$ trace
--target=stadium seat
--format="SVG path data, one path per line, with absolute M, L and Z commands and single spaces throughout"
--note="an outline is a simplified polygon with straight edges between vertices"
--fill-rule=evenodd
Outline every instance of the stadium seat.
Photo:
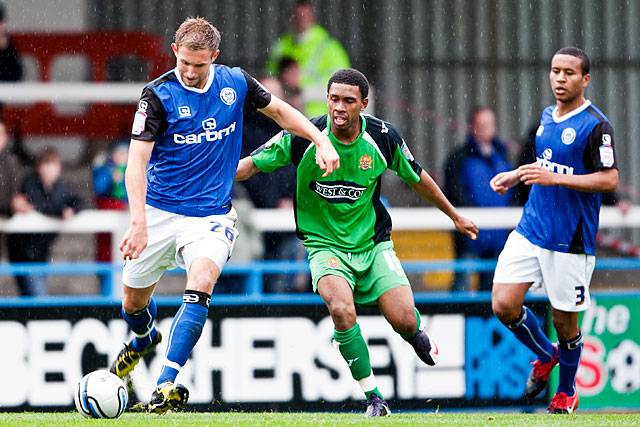
M 414 230 L 410 231 L 393 231 L 392 236 L 397 257 L 402 261 L 450 260 L 454 259 L 453 242 L 450 232 L 444 231 L 427 231 Z M 449 290 L 453 279 L 453 273 L 449 272 L 432 272 L 420 274 L 420 282 L 411 281 L 416 291 L 433 290 Z
M 40 33 L 12 33 L 12 40 L 23 57 L 31 57 L 36 60 L 39 81 L 50 82 L 52 66 L 57 57 L 75 55 L 85 57 L 89 64 L 91 81 L 98 82 L 106 81 L 108 67 L 111 61 L 122 58 L 136 58 L 145 63 L 146 79 L 150 80 L 171 66 L 171 58 L 166 54 L 163 36 L 141 32 L 112 31 L 108 32 Z M 11 129 L 19 128 L 24 136 L 77 136 L 93 138 L 117 138 L 128 134 L 131 124 L 131 118 L 135 110 L 135 105 L 91 104 L 82 112 L 68 115 L 58 113 L 49 103 L 38 103 L 33 105 L 5 106 L 4 116 Z

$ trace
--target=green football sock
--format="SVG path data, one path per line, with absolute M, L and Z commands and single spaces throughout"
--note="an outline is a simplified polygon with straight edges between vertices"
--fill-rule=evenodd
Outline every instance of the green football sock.
M 403 338 L 408 339 L 413 337 L 419 332 L 421 323 L 421 316 L 418 310 L 414 306 L 414 311 L 416 319 L 416 328 L 414 332 L 410 333 L 399 333 Z
M 372 371 L 368 349 L 357 322 L 353 327 L 345 331 L 340 331 L 334 330 L 334 339 L 339 345 L 339 351 L 347 363 L 351 372 L 353 378 L 358 381 L 368 400 L 373 392 L 383 398 L 376 385 Z

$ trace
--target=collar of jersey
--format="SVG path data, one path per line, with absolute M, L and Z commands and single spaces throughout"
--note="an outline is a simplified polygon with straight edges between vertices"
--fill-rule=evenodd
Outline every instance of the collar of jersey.
M 174 69 L 174 73 L 176 76 L 179 82 L 184 89 L 198 93 L 204 93 L 208 91 L 212 84 L 214 76 L 215 69 L 213 63 L 210 67 L 210 71 L 208 79 L 205 85 L 202 89 L 186 86 L 181 79 L 177 67 Z
M 560 123 L 567 120 L 583 111 L 591 105 L 591 100 L 586 100 L 582 105 L 561 117 L 557 117 L 557 106 L 553 108 L 552 115 L 553 121 L 556 123 Z
M 360 133 L 356 139 L 351 143 L 348 144 L 341 141 L 333 135 L 331 131 L 331 126 L 330 117 L 331 116 L 327 115 L 327 124 L 328 136 L 332 142 L 345 146 L 353 146 L 355 142 L 361 138 L 365 132 L 366 128 L 366 120 L 363 114 L 360 114 L 362 124 L 362 128 Z

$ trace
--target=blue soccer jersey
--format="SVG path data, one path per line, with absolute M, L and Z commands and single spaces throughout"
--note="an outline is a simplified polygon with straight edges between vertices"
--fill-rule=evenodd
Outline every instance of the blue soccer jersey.
M 147 171 L 147 192 L 146 203 L 159 209 L 183 215 L 198 217 L 227 213 L 231 207 L 231 193 L 242 144 L 243 112 L 249 109 L 265 108 L 271 102 L 271 95 L 256 80 L 241 69 L 214 64 L 211 68 L 208 81 L 202 89 L 184 86 L 176 69 L 168 72 L 146 86 L 143 91 L 134 120 L 132 131 L 132 139 L 155 142 Z
M 544 110 L 536 138 L 536 154 L 538 164 L 548 170 L 557 173 L 573 175 L 590 174 L 604 169 L 617 168 L 614 150 L 613 129 L 605 115 L 588 101 L 576 109 L 561 117 L 557 117 L 555 107 L 549 107 Z M 516 230 L 534 244 L 543 248 L 559 252 L 595 255 L 595 241 L 598 225 L 602 194 L 577 191 L 560 186 L 543 186 L 534 184 Z

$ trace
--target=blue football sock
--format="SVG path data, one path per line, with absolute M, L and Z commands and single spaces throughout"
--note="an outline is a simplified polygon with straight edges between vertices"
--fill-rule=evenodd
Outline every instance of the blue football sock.
M 567 396 L 571 396 L 575 394 L 575 379 L 580 359 L 583 346 L 583 338 L 580 332 L 576 337 L 568 341 L 560 340 L 559 343 L 559 362 L 560 368 L 559 377 L 558 392 L 564 392 Z
M 519 319 L 512 323 L 506 325 L 522 343 L 526 345 L 531 351 L 535 353 L 540 361 L 544 363 L 549 362 L 554 356 L 555 350 L 552 344 L 542 330 L 538 321 L 534 313 L 523 305 L 522 313 Z
M 176 377 L 179 371 L 188 359 L 202 332 L 202 330 L 207 318 L 210 295 L 203 292 L 191 290 L 186 290 L 183 296 L 183 303 L 174 318 L 169 336 L 167 347 L 166 358 L 163 364 L 162 370 L 157 382 L 158 385 L 167 381 L 175 382 Z
M 136 351 L 140 351 L 151 344 L 152 340 L 157 336 L 157 331 L 154 323 L 157 313 L 157 307 L 153 298 L 151 298 L 148 305 L 143 309 L 133 313 L 129 314 L 125 312 L 124 308 L 121 309 L 122 316 L 136 336 L 135 337 L 132 342 L 132 346 Z

